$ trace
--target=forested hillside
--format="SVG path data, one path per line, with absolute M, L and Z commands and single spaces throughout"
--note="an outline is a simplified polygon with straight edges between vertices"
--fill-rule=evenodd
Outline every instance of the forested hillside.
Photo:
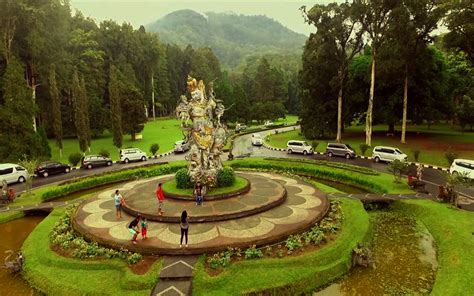
M 290 30 L 278 22 L 264 16 L 250 16 L 225 13 L 217 13 L 207 12 L 204 16 L 192 10 L 181 10 L 169 14 L 154 23 L 147 26 L 148 31 L 158 32 L 163 41 L 176 44 L 183 47 L 189 44 L 199 47 L 211 47 L 223 65 L 233 67 L 242 62 L 244 58 L 250 55 L 274 53 L 283 54 L 301 54 L 304 43 L 307 37 L 303 35 Z

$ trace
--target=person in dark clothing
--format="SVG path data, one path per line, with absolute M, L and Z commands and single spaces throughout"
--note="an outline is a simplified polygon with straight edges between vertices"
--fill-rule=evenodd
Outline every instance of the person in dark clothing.
M 182 247 L 183 239 L 184 236 L 185 238 L 185 246 L 187 249 L 188 245 L 188 234 L 189 224 L 187 212 L 188 211 L 184 210 L 181 215 L 180 223 L 181 233 L 180 244 L 180 248 Z
M 132 241 L 133 244 L 137 244 L 136 240 L 139 233 L 139 223 L 141 219 L 141 215 L 138 215 L 136 218 L 129 223 L 128 228 L 130 232 L 133 236 Z
M 202 205 L 203 199 L 203 187 L 199 181 L 195 184 L 194 191 L 194 193 L 196 197 L 196 205 Z

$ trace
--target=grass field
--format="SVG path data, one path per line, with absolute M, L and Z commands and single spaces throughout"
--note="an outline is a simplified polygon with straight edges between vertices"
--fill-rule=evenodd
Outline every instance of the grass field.
M 151 121 L 146 124 L 142 134 L 143 136 L 142 140 L 132 141 L 130 135 L 123 135 L 123 148 L 131 147 L 138 148 L 151 155 L 149 151 L 151 144 L 158 143 L 160 148 L 157 154 L 163 153 L 173 149 L 174 143 L 184 137 L 180 128 L 180 121 L 176 119 L 158 119 L 155 121 Z M 106 132 L 103 136 L 92 140 L 91 148 L 91 152 L 85 154 L 95 154 L 104 149 L 110 152 L 110 157 L 114 160 L 119 160 L 119 155 L 118 150 L 113 144 L 112 134 Z M 65 139 L 63 142 L 63 157 L 59 158 L 59 150 L 54 140 L 50 140 L 49 143 L 52 151 L 52 155 L 51 159 L 68 163 L 68 157 L 71 153 L 80 152 L 79 145 L 77 139 Z
M 416 126 L 409 126 L 407 134 L 407 144 L 400 144 L 399 132 L 392 136 L 387 136 L 387 126 L 381 125 L 376 125 L 374 129 L 372 140 L 372 146 L 382 145 L 398 147 L 409 156 L 409 161 L 415 161 L 413 150 L 420 150 L 419 162 L 441 166 L 448 167 L 449 165 L 444 155 L 446 151 L 451 150 L 458 154 L 458 158 L 474 159 L 474 133 L 464 133 L 460 131 L 452 129 L 447 125 L 439 125 L 433 126 L 429 130 L 426 125 Z M 351 145 L 355 149 L 358 154 L 361 154 L 359 146 L 365 142 L 365 134 L 363 126 L 353 126 L 346 129 L 341 142 Z M 270 146 L 281 148 L 286 148 L 286 144 L 288 140 L 306 140 L 310 145 L 312 141 L 304 138 L 299 130 L 295 130 L 270 136 L 267 142 Z M 332 140 L 320 140 L 316 140 L 319 144 L 316 150 L 320 152 L 324 152 L 328 142 L 335 142 Z M 366 152 L 366 156 L 372 156 L 371 148 Z

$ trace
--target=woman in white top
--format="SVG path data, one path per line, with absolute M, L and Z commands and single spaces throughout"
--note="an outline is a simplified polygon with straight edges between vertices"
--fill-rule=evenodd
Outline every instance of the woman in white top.
M 119 190 L 116 190 L 114 195 L 113 193 L 114 202 L 116 210 L 116 217 L 117 219 L 121 219 L 122 215 L 121 216 L 122 210 L 122 206 L 124 202 L 123 196 L 119 193 Z

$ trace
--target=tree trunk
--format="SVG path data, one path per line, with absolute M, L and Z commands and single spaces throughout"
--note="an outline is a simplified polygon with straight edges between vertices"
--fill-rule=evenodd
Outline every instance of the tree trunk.
M 135 132 L 131 132 L 131 139 L 132 141 L 136 141 L 136 133 Z
M 376 53 L 375 48 L 373 48 L 372 51 L 372 59 L 371 78 L 371 82 L 369 100 L 368 108 L 366 118 L 366 145 L 371 146 L 372 126 L 372 122 L 373 120 L 372 116 L 373 108 L 373 104 L 375 88 L 375 73 Z
M 62 154 L 63 156 L 62 151 L 63 153 L 62 149 L 59 149 L 59 154 L 61 160 L 62 158 Z
M 403 107 L 402 129 L 401 134 L 401 143 L 404 144 L 406 143 L 406 130 L 407 112 L 408 92 L 408 75 L 406 72 L 405 76 L 404 87 Z
M 342 134 L 341 136 L 342 130 L 342 103 L 343 89 L 342 84 L 343 86 L 343 81 L 341 77 L 340 80 L 340 86 L 338 96 L 338 106 L 337 125 L 337 131 L 336 142 L 340 144 L 341 140 Z
M 33 107 L 36 103 L 36 89 L 37 85 L 34 84 L 31 86 L 32 90 L 32 95 Z M 37 128 L 36 117 L 37 116 L 33 115 L 33 126 L 34 132 L 37 132 Z
M 155 109 L 155 96 L 154 87 L 154 83 L 153 72 L 151 76 L 152 92 L 152 108 L 153 120 L 155 121 L 156 118 L 154 117 L 156 116 Z

